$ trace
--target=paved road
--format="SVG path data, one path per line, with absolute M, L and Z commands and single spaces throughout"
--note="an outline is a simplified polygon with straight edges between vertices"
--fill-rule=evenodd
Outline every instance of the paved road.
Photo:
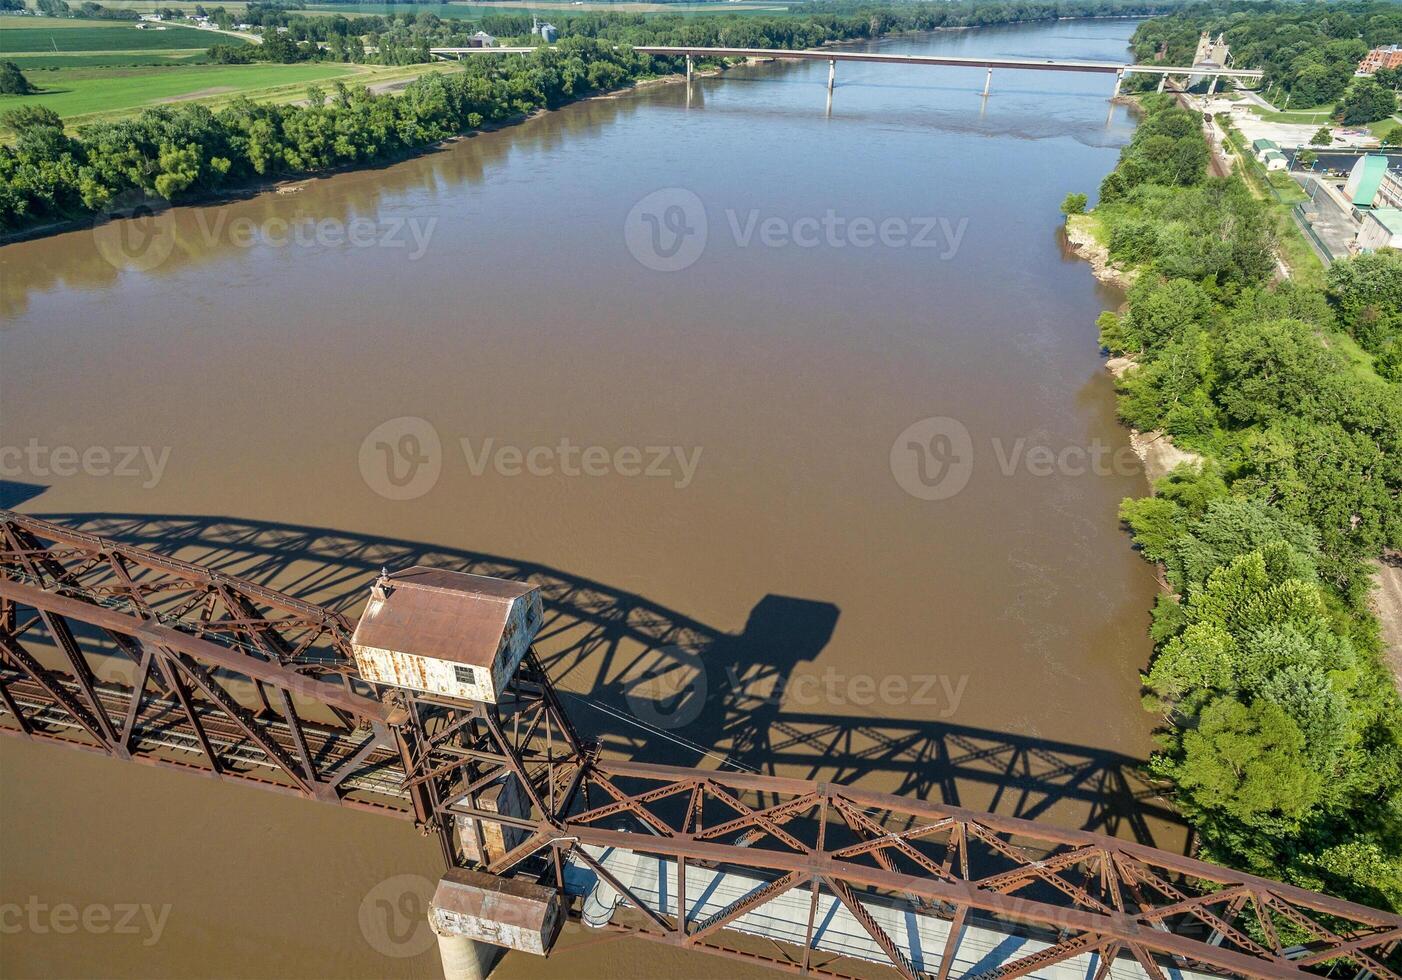
M 1312 200 L 1304 205 L 1305 217 L 1336 258 L 1346 257 L 1359 229 L 1359 223 L 1352 218 L 1351 209 L 1330 185 L 1314 176 L 1307 174 L 1295 174 L 1295 178 L 1311 196 Z

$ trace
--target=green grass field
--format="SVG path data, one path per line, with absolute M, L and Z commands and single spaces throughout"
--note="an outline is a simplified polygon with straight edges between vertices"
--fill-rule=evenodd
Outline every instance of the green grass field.
M 417 13 L 432 13 L 442 18 L 476 19 L 491 14 L 559 15 L 606 11 L 651 15 L 706 16 L 720 14 L 780 15 L 790 12 L 791 7 L 802 8 L 803 3 L 767 2 L 763 0 L 746 0 L 739 2 L 651 3 L 644 0 L 620 0 L 613 2 L 586 0 L 579 6 L 565 0 L 543 3 L 508 2 L 477 3 L 416 3 L 411 7 L 370 2 L 356 3 L 309 3 L 305 12 L 328 14 L 395 14 L 410 9 Z
M 173 66 L 208 63 L 207 49 L 180 49 L 177 50 L 102 54 L 4 55 L 5 60 L 12 61 L 24 72 L 61 68 L 104 68 L 150 66 Z M 42 84 L 42 75 L 35 79 L 35 84 Z
M 1329 122 L 1335 110 L 1335 106 L 1331 104 L 1292 110 L 1271 112 L 1253 103 L 1248 106 L 1249 111 L 1264 121 L 1282 123 L 1315 124 L 1321 125 Z
M 152 12 L 157 9 L 176 9 L 192 14 L 196 6 L 202 5 L 200 0 L 101 0 L 104 6 L 111 9 L 134 11 L 140 13 Z M 247 4 L 241 0 L 223 0 L 225 1 L 207 6 L 222 6 L 232 14 L 237 16 L 246 10 Z
M 1298 111 L 1272 112 L 1263 109 L 1253 104 L 1248 107 L 1251 112 L 1264 121 L 1270 122 L 1302 124 L 1320 126 L 1328 125 L 1332 128 L 1339 126 L 1331 120 L 1335 107 L 1331 104 Z M 1341 128 L 1356 129 L 1366 129 L 1381 140 L 1395 126 L 1402 125 L 1395 119 L 1390 118 L 1367 124 L 1346 126 Z
M 158 51 L 178 49 L 206 49 L 215 42 L 237 44 L 246 43 L 242 39 L 225 34 L 166 24 L 164 30 L 138 29 L 133 22 L 24 17 L 0 17 L 0 50 L 7 58 L 23 54 L 43 55 L 85 53 L 112 53 Z
M 254 98 L 301 97 L 303 88 L 310 83 L 359 73 L 354 66 L 326 63 L 284 65 L 278 64 L 227 65 L 114 69 L 74 69 L 34 72 L 30 81 L 44 90 L 31 96 L 0 96 L 0 113 L 25 104 L 47 106 L 72 123 L 108 116 L 119 115 L 166 102 L 189 100 L 225 101 L 241 94 Z

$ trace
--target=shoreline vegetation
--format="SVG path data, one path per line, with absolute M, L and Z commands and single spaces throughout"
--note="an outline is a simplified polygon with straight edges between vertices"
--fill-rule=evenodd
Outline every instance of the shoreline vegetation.
M 390 95 L 336 83 L 330 88 L 310 86 L 305 104 L 264 104 L 241 98 L 216 111 L 197 103 L 153 107 L 130 119 L 89 124 L 70 135 L 56 113 L 34 106 L 11 110 L 3 119 L 16 136 L 12 144 L 0 144 L 0 242 L 52 233 L 134 210 L 213 199 L 231 192 L 246 192 L 282 181 L 395 162 L 490 125 L 501 125 L 587 97 L 610 94 L 645 80 L 677 73 L 683 61 L 635 54 L 631 44 L 680 44 L 796 48 L 930 30 L 1095 16 L 1144 16 L 1170 9 L 1173 0 L 1040 0 L 1013 8 L 974 0 L 958 0 L 935 7 L 871 7 L 837 4 L 818 13 L 769 18 L 717 15 L 703 20 L 604 13 L 566 19 L 559 43 L 521 58 L 467 60 L 458 70 L 427 73 Z
M 1122 503 L 1121 516 L 1143 558 L 1158 564 L 1165 587 L 1152 612 L 1153 659 L 1143 676 L 1145 707 L 1161 719 L 1151 771 L 1173 785 L 1173 798 L 1197 834 L 1204 858 L 1379 907 L 1402 910 L 1402 706 L 1368 602 L 1373 560 L 1402 544 L 1402 388 L 1381 354 L 1363 367 L 1341 354 L 1333 340 L 1349 336 L 1371 351 L 1390 352 L 1402 323 L 1402 253 L 1388 251 L 1335 263 L 1322 287 L 1279 276 L 1275 216 L 1238 173 L 1212 178 L 1202 120 L 1166 94 L 1142 96 L 1143 118 L 1088 214 L 1081 194 L 1067 197 L 1067 238 L 1100 278 L 1127 287 L 1128 302 L 1098 319 L 1101 343 L 1117 382 L 1120 416 L 1140 440 L 1151 437 L 1187 455 L 1169 471 L 1147 465 L 1154 493 Z M 1306 938 L 1277 918 L 1284 944 Z

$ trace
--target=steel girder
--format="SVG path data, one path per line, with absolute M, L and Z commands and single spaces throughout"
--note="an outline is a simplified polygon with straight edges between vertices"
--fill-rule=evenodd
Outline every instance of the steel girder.
M 1260 978 L 1308 977 L 1314 968 L 1343 964 L 1360 973 L 1396 980 L 1402 917 L 1112 837 L 823 782 L 615 761 L 579 738 L 533 651 L 495 706 L 375 689 L 356 679 L 347 623 L 334 613 L 226 576 L 12 514 L 0 514 L 0 717 L 10 733 L 59 740 L 134 760 L 178 765 L 325 800 L 409 812 L 421 826 L 438 833 L 447 861 L 504 875 L 529 873 L 563 887 L 566 860 L 575 859 L 615 886 L 633 911 L 614 927 L 644 938 L 796 971 L 844 977 L 837 963 L 814 950 L 812 915 L 804 945 L 762 954 L 732 943 L 727 926 L 789 890 L 807 890 L 811 909 L 823 893 L 842 902 L 902 976 L 947 976 L 966 923 L 1031 935 L 1047 947 L 991 971 L 1013 978 L 1085 952 L 1098 952 L 1103 974 L 1118 957 L 1134 957 L 1151 978 L 1177 968 Z M 951 938 L 933 971 L 918 971 L 866 909 L 873 902 L 898 903 L 915 914 L 951 920 Z M 674 861 L 679 893 L 668 908 L 655 907 L 594 861 L 586 846 L 622 848 Z M 688 914 L 686 870 L 690 865 L 748 873 L 770 883 L 699 922 Z M 108 662 L 127 660 L 134 679 L 124 685 L 92 667 L 92 649 Z M 43 631 L 56 650 L 45 665 L 28 649 L 28 638 Z
M 348 806 L 412 815 L 397 732 L 405 711 L 380 700 L 379 692 L 355 681 L 346 625 L 334 614 L 244 582 L 15 514 L 0 518 L 0 726 L 3 733 L 61 743 L 133 761 L 185 770 Z

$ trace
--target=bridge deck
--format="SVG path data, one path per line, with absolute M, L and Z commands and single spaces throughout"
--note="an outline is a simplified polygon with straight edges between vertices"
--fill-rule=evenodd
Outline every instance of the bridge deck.
M 951 925 L 949 920 L 864 898 L 859 902 L 895 943 L 917 973 L 938 972 Z M 949 976 L 976 977 L 1009 961 L 1052 949 L 1055 943 L 1013 934 L 996 923 L 969 918 L 954 955 Z M 675 912 L 677 900 L 676 864 L 670 859 L 628 851 L 589 846 L 587 852 L 638 897 L 660 912 Z M 833 893 L 819 892 L 812 950 L 888 965 L 890 959 L 852 913 Z M 727 929 L 804 948 L 811 896 L 807 886 L 787 890 L 766 903 L 730 922 Z M 768 884 L 765 879 L 732 871 L 720 872 L 688 864 L 688 921 L 698 924 Z M 1093 949 L 1026 974 L 1039 980 L 1085 980 L 1098 975 L 1099 954 Z M 598 874 L 576 858 L 567 866 L 566 885 L 569 893 L 585 897 L 598 883 Z M 1115 960 L 1108 975 L 1115 980 L 1150 980 L 1139 961 L 1127 956 Z M 1204 974 L 1174 970 L 1172 980 L 1217 980 Z
M 739 57 L 852 62 L 889 63 L 897 64 L 1114 74 L 1135 72 L 1170 75 L 1199 75 L 1259 79 L 1264 73 L 1258 70 L 1200 68 L 1049 59 L 999 58 L 981 58 L 815 49 L 780 49 L 683 46 L 638 46 L 636 52 L 659 56 Z

